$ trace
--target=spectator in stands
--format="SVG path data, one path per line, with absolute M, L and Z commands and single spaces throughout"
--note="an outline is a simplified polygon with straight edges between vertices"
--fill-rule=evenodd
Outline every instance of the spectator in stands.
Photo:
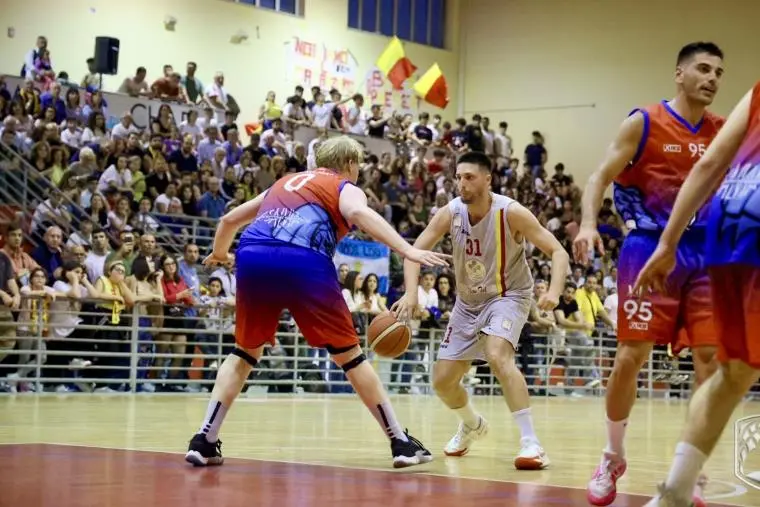
M 141 256 L 136 258 L 132 266 L 133 275 L 126 279 L 128 288 L 134 293 L 136 299 L 144 301 L 135 305 L 135 312 L 138 316 L 138 325 L 142 328 L 163 327 L 163 305 L 164 297 L 162 279 L 163 273 L 156 270 L 146 257 Z M 155 385 L 144 382 L 148 375 L 148 370 L 152 364 L 155 351 L 154 338 L 152 332 L 140 331 L 138 338 L 139 345 L 138 352 L 141 356 L 138 365 L 137 379 L 143 381 L 138 388 L 140 391 L 155 392 Z
M 81 137 L 81 142 L 86 145 L 99 144 L 103 143 L 109 138 L 109 132 L 106 125 L 105 115 L 99 111 L 93 111 L 87 115 L 87 123 Z
M 64 378 L 70 375 L 69 369 L 63 366 L 79 369 L 89 367 L 92 363 L 90 359 L 94 352 L 94 345 L 90 342 L 83 342 L 75 341 L 69 338 L 91 338 L 92 331 L 76 329 L 83 321 L 79 314 L 81 307 L 80 299 L 87 298 L 100 298 L 100 294 L 90 282 L 85 273 L 83 266 L 76 261 L 66 261 L 62 267 L 61 274 L 52 286 L 53 290 L 66 296 L 57 298 L 49 305 L 50 319 L 49 323 L 50 333 L 46 346 L 50 354 L 47 361 L 48 371 L 47 377 Z M 68 392 L 74 390 L 63 383 L 55 387 L 57 392 Z M 68 354 L 72 352 L 79 353 L 75 357 Z
M 171 153 L 168 159 L 169 166 L 172 173 L 176 173 L 180 175 L 187 173 L 196 175 L 199 169 L 198 159 L 195 154 L 194 147 L 195 143 L 195 139 L 191 134 L 186 134 L 183 139 L 181 148 Z
M 212 219 L 219 219 L 223 216 L 226 203 L 220 192 L 220 183 L 217 177 L 213 177 L 208 179 L 208 191 L 204 193 L 198 203 L 198 207 L 200 214 L 200 216 Z
M 4 246 L 1 251 L 0 255 L 5 254 L 11 263 L 13 274 L 13 278 L 17 279 L 23 286 L 29 283 L 29 276 L 32 270 L 40 266 L 24 249 L 23 244 L 23 229 L 19 223 L 11 223 L 8 227 Z M 4 268 L 1 264 L 0 268 Z
M 213 160 L 216 152 L 219 148 L 223 148 L 223 143 L 218 139 L 219 133 L 216 124 L 212 124 L 205 127 L 205 136 L 198 144 L 197 153 L 198 163 L 203 164 L 204 162 Z
M 20 292 L 14 275 L 13 264 L 10 258 L 0 252 L 0 298 L 2 305 L 0 305 L 0 362 L 14 349 L 16 342 L 16 330 L 12 310 L 19 310 L 21 302 Z
M 85 259 L 84 264 L 88 280 L 96 280 L 103 276 L 105 267 L 106 261 L 111 254 L 108 238 L 104 230 L 98 226 L 94 227 L 92 235 L 92 248 Z
M 196 337 L 204 344 L 199 347 L 204 356 L 204 365 L 211 370 L 205 375 L 207 380 L 213 379 L 220 359 L 226 351 L 219 345 L 224 344 L 230 345 L 234 343 L 234 313 L 235 299 L 225 294 L 221 280 L 213 276 L 209 278 L 208 286 L 209 290 L 207 295 L 201 296 L 200 301 L 204 306 L 200 313 L 203 318 L 203 326 L 206 332 Z
M 361 287 L 360 295 L 361 303 L 365 306 L 366 310 L 365 311 L 372 317 L 388 310 L 384 298 L 378 293 L 379 283 L 378 276 L 374 273 L 370 273 L 364 280 Z
M 204 97 L 209 106 L 218 109 L 229 110 L 229 100 L 226 89 L 224 87 L 224 74 L 221 72 L 216 72 L 212 83 L 206 87 Z
M 132 97 L 148 96 L 152 93 L 145 79 L 147 72 L 144 67 L 138 67 L 134 77 L 129 77 L 125 78 L 118 90 L 119 93 L 126 94 Z
M 225 294 L 229 296 L 236 296 L 235 259 L 234 254 L 230 254 L 230 258 L 228 261 L 212 272 L 211 276 L 214 277 L 219 278 L 222 282 Z
M 79 229 L 70 234 L 66 243 L 66 247 L 70 249 L 77 246 L 83 246 L 90 250 L 93 239 L 94 222 L 86 216 L 79 221 Z
M 114 126 L 111 132 L 112 139 L 127 139 L 131 133 L 139 133 L 139 129 L 135 126 L 133 118 L 130 112 L 126 111 L 122 116 L 119 123 Z
M 182 77 L 180 83 L 184 101 L 190 104 L 197 104 L 202 101 L 204 87 L 201 81 L 195 75 L 197 68 L 197 64 L 191 61 L 187 63 L 186 70 L 186 75 Z
M 106 259 L 105 264 L 106 266 L 110 266 L 117 262 L 119 262 L 125 271 L 125 276 L 130 276 L 132 263 L 137 256 L 137 252 L 135 250 L 135 235 L 133 231 L 129 230 L 121 230 L 119 234 L 120 247 L 116 250 L 110 253 Z
M 534 178 L 538 176 L 543 169 L 548 157 L 547 149 L 544 146 L 544 139 L 542 134 L 538 131 L 532 132 L 533 142 L 525 147 L 525 163 L 527 167 L 531 172 Z
M 66 294 L 58 293 L 51 287 L 47 285 L 47 274 L 43 269 L 38 267 L 31 271 L 28 284 L 21 287 L 20 294 L 24 297 L 22 301 L 19 315 L 17 332 L 18 352 L 18 368 L 14 373 L 8 374 L 7 378 L 11 392 L 16 392 L 19 383 L 37 368 L 37 364 L 44 364 L 46 360 L 46 340 L 50 331 L 49 323 L 50 317 L 49 308 L 51 299 Z M 25 390 L 30 390 L 27 385 Z
M 186 307 L 196 303 L 192 295 L 192 290 L 186 284 L 179 274 L 177 263 L 172 257 L 166 256 L 161 259 L 160 268 L 163 272 L 162 282 L 164 297 L 166 304 L 164 308 L 165 326 L 172 331 L 162 333 L 163 340 L 170 342 L 171 354 L 185 354 L 188 330 L 194 328 L 194 322 L 189 322 L 185 315 Z M 178 370 L 173 370 L 164 377 L 176 380 L 183 375 Z M 181 357 L 175 357 L 171 362 L 174 368 L 181 366 L 183 361 Z M 182 391 L 180 384 L 172 383 L 166 387 L 171 391 Z M 162 344 L 157 348 L 159 353 L 169 352 L 169 346 Z
M 598 320 L 600 320 L 610 327 L 614 329 L 614 322 L 609 316 L 604 308 L 598 293 L 599 286 L 597 276 L 595 275 L 590 275 L 586 277 L 584 285 L 576 291 L 575 297 L 580 311 L 585 322 L 591 324 L 595 327 Z M 586 333 L 591 337 L 591 332 Z
M 151 86 L 151 91 L 153 96 L 161 100 L 170 101 L 182 102 L 184 99 L 183 95 L 180 90 L 180 85 L 181 77 L 179 73 L 173 72 L 168 76 L 162 77 L 156 80 Z
M 108 220 L 110 227 L 110 231 L 115 234 L 127 230 L 131 230 L 130 221 L 132 213 L 130 206 L 131 199 L 127 197 L 119 197 L 116 206 L 108 214 Z
M 51 226 L 47 228 L 43 237 L 43 243 L 33 250 L 32 257 L 40 267 L 44 269 L 49 276 L 56 277 L 60 276 L 60 269 L 63 263 L 61 246 L 63 239 L 63 233 L 61 228 L 57 226 Z
M 86 60 L 88 71 L 82 79 L 80 85 L 81 87 L 90 91 L 94 91 L 100 89 L 101 78 L 97 71 L 94 58 L 91 57 Z
M 106 274 L 97 279 L 95 287 L 99 294 L 100 301 L 96 304 L 97 315 L 96 322 L 98 329 L 96 333 L 98 352 L 118 353 L 123 355 L 98 355 L 96 361 L 99 371 L 98 376 L 118 382 L 107 382 L 97 383 L 95 391 L 102 393 L 112 393 L 124 389 L 124 382 L 128 377 L 130 343 L 127 333 L 121 329 L 123 314 L 127 305 L 134 305 L 136 301 L 134 294 L 130 291 L 125 282 L 127 271 L 123 261 L 116 260 L 106 265 Z
M 231 129 L 227 131 L 226 140 L 222 145 L 225 152 L 226 167 L 233 167 L 238 164 L 243 153 L 243 148 L 239 140 L 239 135 L 237 129 Z
M 142 230 L 145 233 L 153 233 L 157 232 L 160 226 L 159 222 L 151 214 L 151 209 L 152 203 L 150 198 L 145 197 L 140 200 L 138 210 L 132 217 L 131 224 L 134 229 Z

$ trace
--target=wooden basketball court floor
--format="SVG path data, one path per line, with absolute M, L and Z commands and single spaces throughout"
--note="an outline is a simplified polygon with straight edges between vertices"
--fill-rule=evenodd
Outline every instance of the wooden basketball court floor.
M 373 419 L 354 396 L 318 395 L 241 397 L 229 413 L 221 435 L 226 464 L 215 468 L 193 468 L 182 460 L 189 439 L 197 429 L 206 410 L 207 398 L 195 395 L 21 395 L 0 397 L 0 507 L 266 506 L 288 507 L 351 506 L 585 506 L 585 486 L 605 444 L 603 400 L 595 398 L 534 398 L 533 403 L 536 429 L 553 462 L 545 472 L 518 472 L 511 466 L 519 436 L 505 405 L 500 397 L 476 397 L 474 403 L 491 422 L 490 434 L 463 458 L 446 458 L 441 450 L 456 428 L 457 418 L 432 396 L 399 396 L 392 398 L 401 422 L 435 454 L 433 463 L 395 472 L 390 466 L 389 446 Z M 627 439 L 628 471 L 619 483 L 617 506 L 642 506 L 666 474 L 685 412 L 684 402 L 639 400 L 632 416 Z M 711 480 L 708 490 L 710 505 L 760 506 L 760 492 L 745 486 L 734 475 L 733 426 L 724 435 L 706 470 Z M 746 403 L 735 413 L 735 418 L 758 413 L 759 403 Z M 760 455 L 753 468 L 760 471 Z

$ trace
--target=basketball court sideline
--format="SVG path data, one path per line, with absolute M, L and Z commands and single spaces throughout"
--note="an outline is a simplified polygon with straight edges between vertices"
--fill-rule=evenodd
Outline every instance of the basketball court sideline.
M 406 471 L 392 471 L 387 442 L 359 401 L 345 396 L 240 397 L 230 412 L 221 436 L 227 461 L 221 468 L 195 469 L 183 461 L 184 450 L 206 408 L 207 398 L 181 395 L 46 395 L 0 397 L 0 458 L 5 466 L 0 478 L 0 507 L 70 506 L 235 505 L 319 506 L 324 505 L 460 505 L 497 506 L 540 505 L 586 506 L 585 486 L 604 446 L 604 433 L 593 422 L 603 418 L 603 399 L 534 398 L 533 402 L 536 428 L 553 462 L 550 470 L 520 473 L 511 467 L 519 436 L 500 397 L 478 397 L 474 402 L 491 423 L 490 435 L 463 458 L 446 458 L 440 450 L 456 429 L 457 421 L 434 397 L 395 397 L 393 401 L 401 421 L 424 442 L 437 458 L 430 464 Z M 616 506 L 641 506 L 667 473 L 669 462 L 685 413 L 685 403 L 639 400 L 632 416 L 628 439 L 629 471 L 621 481 Z M 734 434 L 727 430 L 707 467 L 709 505 L 760 506 L 760 491 L 749 488 L 734 476 Z M 736 419 L 757 411 L 758 403 L 745 403 L 735 415 Z M 746 461 L 748 469 L 760 469 L 760 459 Z

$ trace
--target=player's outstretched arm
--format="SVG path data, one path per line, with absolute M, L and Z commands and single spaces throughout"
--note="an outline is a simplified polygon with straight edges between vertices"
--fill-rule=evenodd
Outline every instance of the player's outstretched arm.
M 635 113 L 627 118 L 622 124 L 615 138 L 608 148 L 600 166 L 590 177 L 583 192 L 582 203 L 582 221 L 580 230 L 574 242 L 573 249 L 575 258 L 578 262 L 587 263 L 590 250 L 595 246 L 601 253 L 603 249 L 602 242 L 597 230 L 597 219 L 605 191 L 619 174 L 622 173 L 635 156 L 644 131 L 644 118 L 642 113 Z
M 552 270 L 549 290 L 538 303 L 539 307 L 544 310 L 553 310 L 557 305 L 565 286 L 565 279 L 569 272 L 569 256 L 555 236 L 540 224 L 537 218 L 526 208 L 515 202 L 508 207 L 507 220 L 513 235 L 520 235 L 535 246 L 545 254 L 551 258 Z
M 429 250 L 435 247 L 444 235 L 450 230 L 451 218 L 451 211 L 447 205 L 437 211 L 430 222 L 416 240 L 414 244 L 415 247 L 424 250 Z M 405 260 L 404 265 L 404 272 L 405 290 L 407 294 L 417 294 L 420 271 L 420 265 Z
M 634 291 L 653 290 L 663 293 L 667 291 L 666 280 L 674 268 L 678 242 L 692 218 L 719 185 L 741 145 L 746 133 L 749 121 L 752 89 L 740 101 L 729 116 L 726 122 L 701 158 L 689 173 L 678 194 L 670 217 L 656 249 L 639 274 L 634 286 Z
M 214 245 L 211 258 L 219 262 L 225 262 L 230 248 L 237 232 L 242 226 L 252 221 L 256 216 L 267 193 L 266 190 L 252 200 L 242 205 L 237 207 L 222 217 L 218 224 L 214 240 Z
M 407 260 L 429 266 L 438 265 L 448 265 L 447 259 L 451 256 L 421 250 L 412 246 L 403 238 L 377 213 L 368 207 L 365 192 L 354 185 L 346 185 L 341 192 L 339 204 L 341 213 L 348 222 L 356 225 L 376 240 L 384 243 L 403 256 Z

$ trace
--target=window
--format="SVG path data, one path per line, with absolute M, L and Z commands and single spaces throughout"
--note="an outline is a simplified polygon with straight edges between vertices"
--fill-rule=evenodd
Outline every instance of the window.
M 232 0 L 240 3 L 250 5 L 257 7 L 289 14 L 300 16 L 304 16 L 304 4 L 305 0 Z
M 380 28 L 379 32 L 383 35 L 390 37 L 394 35 L 395 21 L 394 15 L 395 11 L 395 0 L 380 0 Z
M 360 29 L 369 32 L 377 32 L 377 24 L 378 18 L 377 14 L 378 0 L 363 0 L 361 7 L 361 22 Z
M 400 39 L 441 48 L 445 46 L 445 10 L 446 0 L 348 0 L 348 27 L 389 36 L 397 35 Z M 238 0 L 242 1 L 254 1 L 252 0 Z

